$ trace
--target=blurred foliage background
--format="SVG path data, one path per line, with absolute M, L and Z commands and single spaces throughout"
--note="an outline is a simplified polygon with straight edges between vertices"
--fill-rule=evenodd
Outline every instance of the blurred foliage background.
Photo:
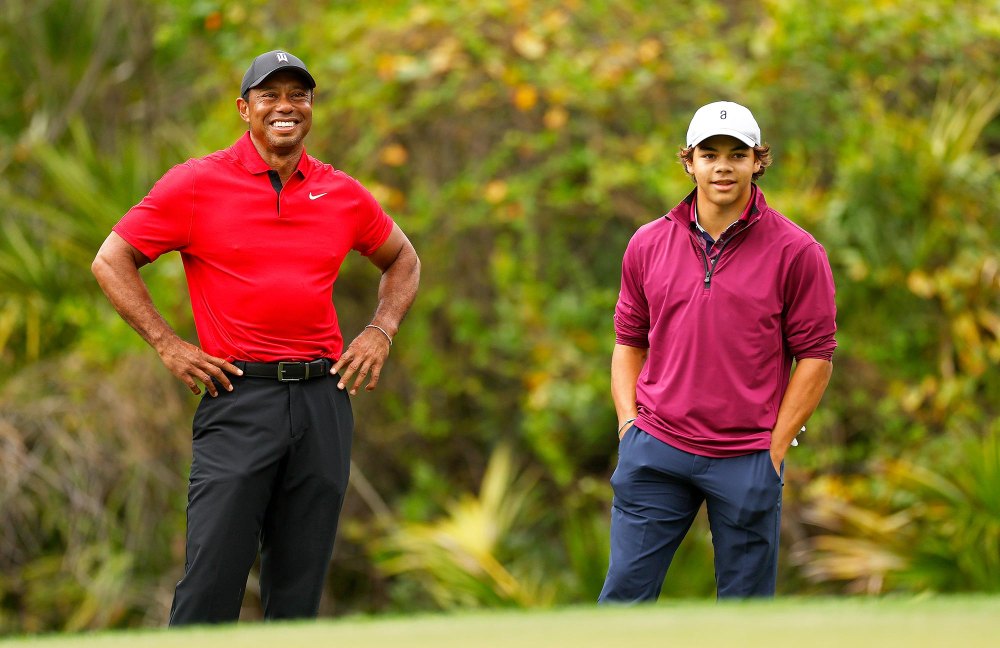
M 286 48 L 305 60 L 319 83 L 308 151 L 362 180 L 408 233 L 424 260 L 421 294 L 400 333 L 378 392 L 354 400 L 358 422 L 352 480 L 323 606 L 323 615 L 479 606 L 542 606 L 595 600 L 606 568 L 610 478 L 617 452 L 608 376 L 621 255 L 633 230 L 670 209 L 692 186 L 674 157 L 694 108 L 719 98 L 740 101 L 754 110 L 777 160 L 761 183 L 771 204 L 816 235 L 830 255 L 838 287 L 839 330 L 833 382 L 787 468 L 780 593 L 1000 592 L 1000 68 L 1000 4 L 995 0 L 702 0 L 672 4 L 635 0 L 430 0 L 418 2 L 211 0 L 4 0 L 0 7 L 0 61 L 9 84 L 0 101 L 0 633 L 163 624 L 183 562 L 184 510 L 193 398 L 106 304 L 88 266 L 111 226 L 173 164 L 229 145 L 244 130 L 235 110 L 238 82 L 253 55 Z M 711 596 L 714 591 L 708 526 L 699 518 L 668 573 L 665 596 Z M 354 336 L 373 310 L 377 273 L 353 256 L 338 281 L 336 300 L 346 338 Z M 179 257 L 171 254 L 143 271 L 159 307 L 183 336 L 195 339 Z M 252 574 L 243 617 L 260 617 Z

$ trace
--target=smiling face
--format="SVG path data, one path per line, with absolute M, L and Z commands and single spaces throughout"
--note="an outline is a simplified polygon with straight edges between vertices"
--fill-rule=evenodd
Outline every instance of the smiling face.
M 752 177 L 761 167 L 761 161 L 757 159 L 753 149 L 734 137 L 723 135 L 716 135 L 700 142 L 694 149 L 690 162 L 686 162 L 687 171 L 693 175 L 698 189 L 699 210 L 706 203 L 713 206 L 719 211 L 742 210 L 750 199 Z
M 288 155 L 301 148 L 303 140 L 311 128 L 313 93 L 304 78 L 295 72 L 285 70 L 276 72 L 248 91 L 246 99 L 238 98 L 237 105 L 242 119 L 249 124 L 251 136 L 258 149 L 264 149 L 276 155 Z

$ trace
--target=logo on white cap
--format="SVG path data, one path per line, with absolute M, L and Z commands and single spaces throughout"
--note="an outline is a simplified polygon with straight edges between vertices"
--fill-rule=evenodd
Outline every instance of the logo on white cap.
M 277 52 L 276 55 L 278 62 L 282 62 L 287 63 L 289 62 L 287 54 L 283 52 Z
M 761 136 L 759 127 L 750 110 L 743 106 L 732 102 L 721 101 L 708 104 L 700 108 L 694 115 L 689 126 L 686 139 L 688 147 L 695 146 L 707 138 L 717 135 L 726 135 L 734 137 L 748 146 L 759 146 L 761 142 Z

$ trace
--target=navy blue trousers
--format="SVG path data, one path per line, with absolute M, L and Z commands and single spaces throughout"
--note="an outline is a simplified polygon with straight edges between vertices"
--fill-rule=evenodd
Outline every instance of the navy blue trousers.
M 718 598 L 773 596 L 775 591 L 783 479 L 775 471 L 767 450 L 736 457 L 718 459 L 695 455 L 675 448 L 632 426 L 624 435 L 619 446 L 619 462 L 611 480 L 614 492 L 611 520 L 611 548 L 608 572 L 599 602 L 638 602 L 655 600 L 659 595 L 667 571 L 680 543 L 688 531 L 702 503 L 706 502 L 715 556 L 715 574 Z
M 185 574 L 176 587 L 170 618 L 170 626 L 237 621 L 248 575 L 260 550 L 261 559 L 260 589 L 266 619 L 316 617 L 349 477 L 353 419 L 347 390 L 337 390 L 335 378 L 326 376 L 305 381 L 284 383 L 271 379 L 230 376 L 235 391 L 219 390 L 219 397 L 203 397 L 193 421 L 193 457 L 189 485 Z

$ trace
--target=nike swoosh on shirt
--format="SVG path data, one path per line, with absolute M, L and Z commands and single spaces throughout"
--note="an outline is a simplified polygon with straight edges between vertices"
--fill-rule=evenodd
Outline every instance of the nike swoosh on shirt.
M 309 199 L 311 200 L 315 200 L 324 196 L 327 195 L 328 192 L 321 193 L 316 195 L 313 195 L 311 191 L 309 194 Z

